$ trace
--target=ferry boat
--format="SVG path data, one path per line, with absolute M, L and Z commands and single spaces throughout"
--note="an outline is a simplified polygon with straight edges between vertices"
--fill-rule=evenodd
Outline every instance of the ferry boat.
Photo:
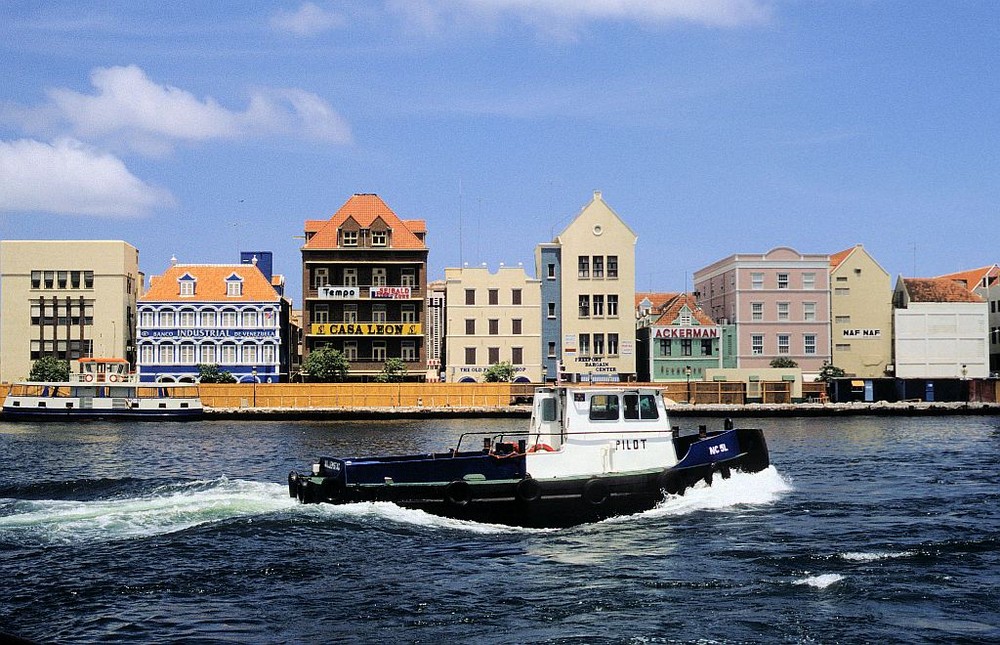
M 325 502 L 335 504 L 382 501 L 451 518 L 525 527 L 560 528 L 653 509 L 668 494 L 683 494 L 686 489 L 702 481 L 710 485 L 715 477 L 728 478 L 733 470 L 755 473 L 769 467 L 769 454 L 764 435 L 760 429 L 735 429 L 728 419 L 721 430 L 709 431 L 702 425 L 697 433 L 683 435 L 670 424 L 661 391 L 653 388 L 562 386 L 535 389 L 529 429 L 517 435 L 465 432 L 449 452 L 401 456 L 322 457 L 313 464 L 310 473 L 289 472 L 288 493 L 304 503 Z M 482 440 L 482 447 L 464 447 Z
M 0 420 L 74 419 L 79 418 L 185 420 L 199 418 L 204 414 L 197 384 L 166 384 L 140 383 L 136 374 L 130 372 L 129 364 L 125 359 L 111 358 L 80 358 L 78 372 L 70 374 L 70 380 L 63 382 L 17 382 L 9 386 L 3 405 Z

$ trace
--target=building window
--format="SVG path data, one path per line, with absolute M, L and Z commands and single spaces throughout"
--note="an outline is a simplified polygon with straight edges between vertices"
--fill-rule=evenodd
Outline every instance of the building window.
M 803 289 L 811 290 L 815 288 L 816 273 L 807 272 L 802 274 Z
M 617 356 L 619 352 L 619 335 L 615 333 L 609 333 L 607 336 L 607 354 L 613 356 Z
M 54 271 L 45 271 L 43 275 L 44 285 L 45 289 L 54 289 L 54 281 L 55 275 Z
M 512 289 L 511 294 L 511 305 L 522 305 L 522 289 Z
M 385 362 L 387 355 L 387 346 L 385 341 L 374 341 L 372 347 L 373 357 L 373 361 L 378 362 Z
M 221 346 L 221 359 L 220 363 L 230 365 L 236 364 L 237 360 L 237 348 L 235 344 L 231 343 L 226 343 Z
M 31 289 L 41 289 L 42 272 L 34 269 L 31 273 Z
M 404 341 L 401 345 L 401 358 L 405 361 L 417 361 L 417 353 L 415 341 Z
M 751 335 L 751 346 L 753 355 L 763 355 L 763 335 Z
M 343 318 L 344 323 L 358 323 L 358 307 L 356 304 L 344 305 Z
M 466 347 L 464 351 L 465 357 L 465 365 L 471 366 L 476 364 L 476 347 Z
M 589 356 L 591 352 L 590 351 L 590 334 L 579 334 L 579 352 L 581 356 Z
M 702 339 L 701 344 L 701 356 L 713 356 L 713 343 L 711 339 Z
M 834 289 L 834 296 L 848 296 L 850 291 L 849 288 L 843 287 L 839 287 Z
M 607 256 L 607 277 L 610 279 L 618 279 L 618 256 Z
M 548 358 L 552 359 L 556 358 L 556 342 L 550 341 L 547 345 L 547 350 L 548 350 L 547 354 Z
M 475 319 L 465 319 L 465 334 L 470 336 L 475 335 L 476 321 Z
M 836 344 L 835 349 L 838 353 L 843 352 L 848 352 L 852 349 L 850 344 Z
M 378 304 L 372 306 L 372 322 L 378 323 L 382 323 L 387 322 L 387 310 L 386 305 L 382 304 Z
M 249 365 L 251 365 L 257 362 L 257 346 L 250 344 L 244 344 L 241 351 L 242 357 L 242 363 Z
M 593 355 L 598 356 L 603 356 L 605 352 L 604 334 L 593 334 Z
M 579 295 L 579 310 L 578 314 L 580 318 L 588 318 L 590 314 L 590 295 Z
M 499 289 L 488 289 L 488 304 L 494 306 L 499 304 Z
M 499 319 L 489 319 L 488 324 L 489 331 L 489 335 L 499 335 Z
M 260 346 L 260 354 L 259 359 L 262 364 L 275 364 L 276 346 L 272 344 L 267 344 Z
M 511 335 L 522 335 L 522 319 L 512 319 L 511 324 Z
M 816 355 L 816 335 L 812 334 L 804 334 L 804 354 L 809 355 Z
M 755 302 L 751 304 L 751 313 L 753 321 L 759 321 L 763 320 L 763 310 L 764 304 L 761 302 Z
M 401 286 L 410 287 L 412 288 L 417 286 L 416 281 L 416 271 L 411 268 L 405 268 L 401 270 Z
M 174 345 L 167 343 L 159 346 L 159 363 L 164 365 L 173 364 L 174 360 Z
M 401 321 L 405 323 L 412 323 L 416 322 L 416 311 L 414 305 L 404 305 L 401 309 Z
M 764 274 L 761 272 L 751 272 L 751 288 L 755 290 L 759 290 L 763 289 L 764 279 Z
M 140 326 L 146 328 L 154 326 L 154 313 L 151 311 L 142 311 L 140 315 Z
M 816 303 L 812 302 L 803 303 L 803 319 L 806 321 L 816 321 Z
M 371 230 L 371 246 L 387 246 L 387 241 L 388 236 L 386 230 Z
M 387 270 L 383 267 L 377 267 L 372 269 L 372 286 L 380 287 L 387 285 Z
M 195 345 L 188 343 L 179 346 L 179 363 L 182 364 L 191 365 L 195 364 Z
M 226 296 L 237 297 L 242 295 L 242 280 L 228 280 L 226 283 L 227 290 L 226 292 Z
M 592 260 L 593 278 L 604 278 L 604 258 L 601 256 L 593 256 Z
M 590 268 L 590 260 L 589 256 L 578 256 L 578 278 L 589 278 Z
M 207 364 L 215 364 L 217 360 L 217 346 L 208 344 L 210 345 L 202 345 L 200 348 L 201 362 Z
M 181 327 L 190 328 L 195 326 L 196 322 L 196 316 L 194 311 L 186 310 L 180 312 L 179 317 L 179 326 Z
M 692 339 L 681 339 L 680 343 L 681 349 L 681 355 L 687 357 L 692 355 Z
M 84 271 L 84 289 L 92 289 L 94 284 L 94 271 Z
M 316 304 L 314 309 L 312 322 L 320 324 L 329 322 L 329 306 L 326 304 Z
M 848 315 L 841 315 L 835 317 L 835 323 L 840 324 L 850 324 L 852 318 Z
M 475 289 L 465 289 L 465 305 L 476 305 Z
M 604 316 L 604 295 L 593 295 L 593 316 L 597 317 L 600 316 Z
M 145 344 L 140 346 L 140 363 L 146 365 L 153 364 L 154 358 L 154 345 Z
M 668 339 L 664 339 L 660 338 L 662 339 L 658 339 L 658 348 L 660 357 L 667 357 L 671 356 L 671 341 Z
M 347 286 L 351 287 L 358 286 L 358 277 L 357 268 L 353 267 L 343 269 L 343 286 Z
M 548 263 L 547 266 L 547 278 L 550 280 L 554 280 L 556 277 L 556 265 L 553 263 Z
M 488 347 L 488 364 L 493 365 L 499 362 L 500 358 L 500 347 Z
M 192 280 L 180 280 L 179 283 L 179 296 L 191 296 L 195 295 L 195 282 Z
M 221 314 L 222 327 L 227 328 L 233 328 L 237 327 L 237 312 L 233 310 L 224 310 Z
M 618 317 L 619 313 L 618 308 L 619 302 L 619 298 L 617 294 L 608 294 L 607 297 L 607 313 L 608 317 Z
M 523 347 L 511 347 L 511 363 L 514 365 L 523 365 Z
M 777 319 L 780 321 L 785 321 L 789 320 L 789 310 L 790 304 L 786 302 L 778 302 L 777 305 Z
M 342 242 L 342 246 L 357 246 L 358 242 L 358 231 L 341 230 Z
M 358 358 L 358 342 L 354 340 L 345 341 L 343 346 L 344 348 L 344 354 L 345 358 L 349 361 L 356 361 Z
M 175 323 L 175 313 L 169 310 L 165 310 L 160 312 L 160 327 L 172 327 Z
M 553 302 L 549 302 L 547 305 L 547 319 L 556 319 L 556 304 Z
M 790 353 L 790 336 L 787 334 L 778 334 L 777 338 L 778 354 L 786 354 Z
M 212 310 L 201 311 L 201 325 L 204 327 L 215 327 L 217 323 L 217 319 L 216 312 Z
M 246 310 L 242 312 L 242 325 L 244 328 L 255 327 L 258 325 L 258 316 L 256 311 L 250 310 Z
M 777 273 L 777 289 L 789 289 L 789 274 L 785 273 Z

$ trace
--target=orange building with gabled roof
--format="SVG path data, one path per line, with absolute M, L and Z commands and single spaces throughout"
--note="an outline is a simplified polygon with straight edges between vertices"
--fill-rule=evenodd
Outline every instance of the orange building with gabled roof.
M 428 248 L 426 244 L 427 227 L 425 220 L 402 220 L 377 194 L 355 194 L 327 220 L 307 220 L 304 227 L 306 243 L 302 246 L 303 324 L 303 362 L 310 352 L 322 346 L 331 346 L 344 354 L 350 363 L 349 380 L 366 381 L 378 376 L 389 358 L 401 359 L 407 368 L 408 380 L 423 380 L 427 367 L 424 327 Z

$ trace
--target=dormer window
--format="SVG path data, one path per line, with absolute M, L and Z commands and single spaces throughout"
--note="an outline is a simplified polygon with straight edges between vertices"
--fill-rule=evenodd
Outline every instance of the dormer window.
M 358 246 L 358 231 L 354 230 L 342 230 L 342 246 Z
M 179 296 L 191 296 L 195 295 L 196 279 L 188 273 L 186 273 L 178 279 L 179 289 Z
M 243 281 L 241 277 L 234 273 L 229 276 L 226 280 L 226 295 L 228 296 L 235 297 L 242 296 L 242 291 Z
M 371 230 L 371 246 L 387 246 L 388 235 L 386 230 Z

